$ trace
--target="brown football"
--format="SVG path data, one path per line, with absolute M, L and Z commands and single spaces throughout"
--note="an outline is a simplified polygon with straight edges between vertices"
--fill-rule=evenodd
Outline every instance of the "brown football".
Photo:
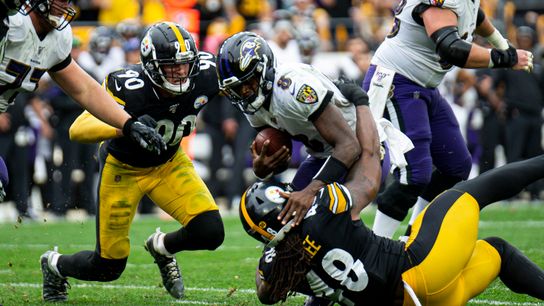
M 269 138 L 270 142 L 267 149 L 267 156 L 273 155 L 277 151 L 284 145 L 288 150 L 291 155 L 292 143 L 290 135 L 287 133 L 271 127 L 269 127 L 260 131 L 255 138 L 255 149 L 258 155 L 260 154 L 264 143 Z

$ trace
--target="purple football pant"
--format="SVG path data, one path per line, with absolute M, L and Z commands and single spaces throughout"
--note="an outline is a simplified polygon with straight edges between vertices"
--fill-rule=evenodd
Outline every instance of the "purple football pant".
M 400 74 L 395 74 L 393 82 L 393 98 L 385 105 L 384 117 L 390 120 L 394 125 L 411 139 L 415 148 L 405 154 L 408 165 L 405 170 L 395 172 L 401 184 L 420 185 L 426 185 L 430 182 L 433 169 L 433 165 L 444 174 L 462 179 L 467 179 L 471 168 L 471 157 L 461 133 L 459 125 L 449 104 L 440 94 L 437 88 L 424 88 L 411 81 Z M 364 90 L 368 91 L 372 77 L 377 67 L 371 64 L 363 83 Z

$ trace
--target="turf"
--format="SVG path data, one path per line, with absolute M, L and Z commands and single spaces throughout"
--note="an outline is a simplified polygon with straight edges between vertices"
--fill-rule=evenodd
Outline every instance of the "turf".
M 173 300 L 162 287 L 159 272 L 148 253 L 143 248 L 143 241 L 159 226 L 164 231 L 177 230 L 177 223 L 156 218 L 141 218 L 134 221 L 131 230 L 131 253 L 127 267 L 120 279 L 109 283 L 87 282 L 70 279 L 69 304 L 86 305 L 174 305 L 178 304 L 199 305 L 259 305 L 254 292 L 254 281 L 255 269 L 260 253 L 260 245 L 244 233 L 237 216 L 226 216 L 224 220 L 226 231 L 225 243 L 215 252 L 205 251 L 183 252 L 177 255 L 186 285 L 186 297 L 182 300 Z M 0 224 L 0 305 L 32 305 L 41 304 L 41 276 L 38 259 L 43 252 L 57 245 L 60 253 L 71 253 L 81 250 L 94 248 L 95 234 L 94 221 L 73 223 L 67 222 L 44 222 Z M 500 236 L 517 246 L 529 257 L 544 268 L 544 204 L 507 204 L 499 203 L 482 212 L 480 237 Z M 495 281 L 484 293 L 471 301 L 469 305 L 544 305 L 535 299 L 510 292 L 500 281 Z M 303 296 L 290 297 L 286 305 L 303 305 Z M 373 218 L 373 209 L 362 215 L 366 223 L 370 224 Z

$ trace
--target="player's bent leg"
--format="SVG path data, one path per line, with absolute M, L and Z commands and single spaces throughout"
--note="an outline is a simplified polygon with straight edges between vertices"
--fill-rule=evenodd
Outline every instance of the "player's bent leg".
M 495 202 L 513 197 L 520 192 L 528 185 L 544 177 L 544 154 L 536 157 L 522 161 L 511 163 L 488 171 L 470 180 L 461 182 L 455 185 L 453 189 L 466 192 L 473 196 L 477 201 L 481 209 L 490 204 Z
M 544 270 L 534 263 L 516 248 L 501 238 L 496 237 L 484 238 L 486 243 L 495 249 L 500 258 L 500 271 L 498 275 L 503 283 L 510 289 L 517 293 L 526 294 L 539 299 L 544 300 Z
M 477 202 L 470 195 L 454 190 L 450 190 L 437 197 L 416 219 L 410 237 L 406 245 L 406 250 L 409 255 L 412 267 L 403 273 L 403 279 L 409 283 L 423 303 L 427 303 L 433 297 L 447 289 L 452 291 L 451 295 L 458 290 L 449 286 L 457 279 L 472 255 L 477 238 L 478 229 L 479 207 Z M 444 258 L 448 258 L 448 264 L 444 266 Z
M 463 288 L 463 304 L 466 304 L 469 300 L 483 292 L 496 278 L 499 274 L 501 265 L 501 257 L 495 248 L 483 239 L 476 242 L 472 256 L 466 266 L 463 270 L 459 279 L 460 284 Z
M 91 281 L 96 281 L 107 282 L 115 280 L 120 277 L 126 266 L 127 258 L 115 259 L 109 259 L 103 258 L 95 251 L 86 250 L 70 255 L 61 255 L 58 259 L 57 267 L 60 274 L 65 277 L 72 277 L 80 280 Z
M 166 234 L 164 241 L 165 246 L 168 251 L 172 253 L 176 253 L 180 251 L 189 250 L 214 250 L 222 244 L 225 236 L 223 223 L 219 211 L 213 210 L 202 213 L 191 220 L 186 226 L 175 232 Z
M 384 192 L 377 197 L 376 201 L 378 205 L 378 209 L 373 226 L 373 231 L 379 236 L 391 238 L 399 224 L 406 216 L 413 203 L 415 203 L 418 196 L 423 191 L 423 186 L 417 185 L 406 185 L 402 184 L 395 180 L 391 185 L 388 186 Z

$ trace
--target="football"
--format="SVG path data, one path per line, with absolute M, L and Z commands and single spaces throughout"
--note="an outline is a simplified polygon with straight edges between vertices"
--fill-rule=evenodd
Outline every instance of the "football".
M 290 135 L 287 133 L 271 127 L 269 127 L 260 131 L 255 138 L 255 149 L 258 155 L 260 154 L 264 143 L 269 138 L 270 142 L 267 149 L 267 156 L 273 155 L 273 154 L 284 146 L 289 150 L 290 154 L 292 150 L 292 143 Z

